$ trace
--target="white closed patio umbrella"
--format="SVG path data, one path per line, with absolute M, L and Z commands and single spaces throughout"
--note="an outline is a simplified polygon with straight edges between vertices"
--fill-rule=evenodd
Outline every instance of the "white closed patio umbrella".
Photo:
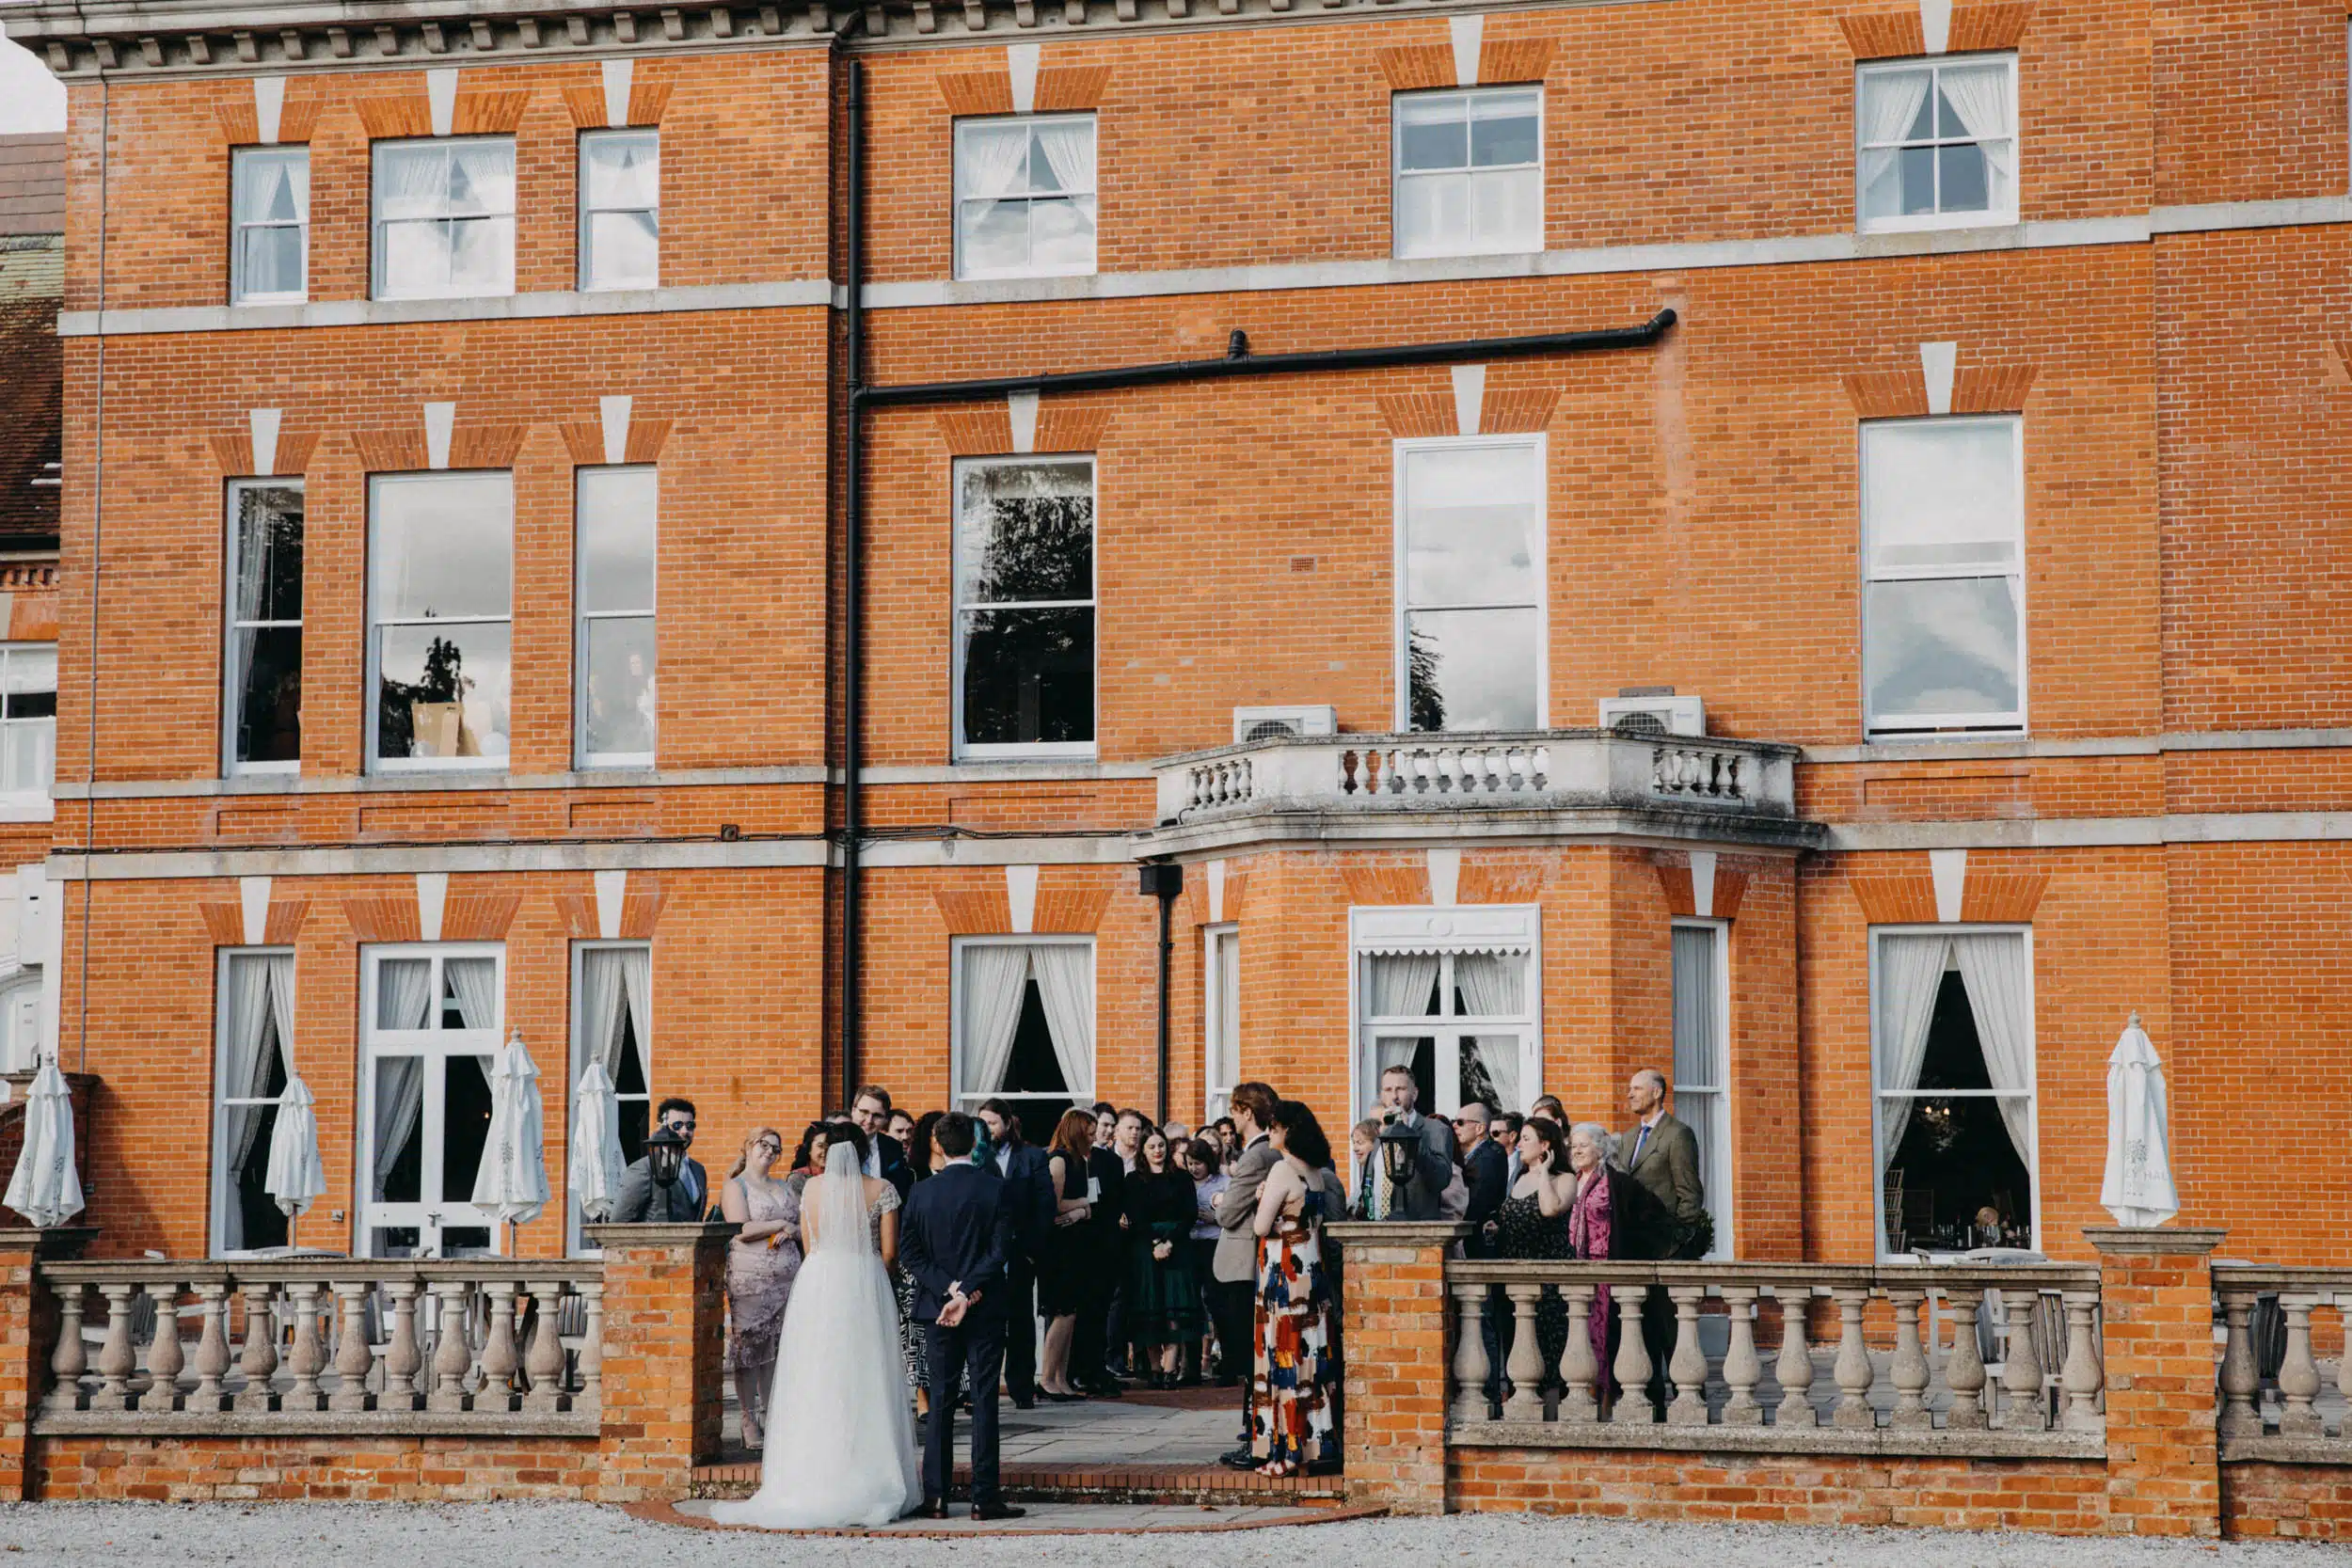
M 543 1147 L 544 1126 L 537 1070 L 518 1029 L 495 1056 L 491 1075 L 491 1122 L 470 1202 L 478 1209 L 493 1212 L 499 1221 L 510 1227 L 531 1222 L 540 1214 L 549 1196 Z
M 2180 1211 L 2169 1157 L 2167 1093 L 2160 1061 L 2135 1011 L 2109 1058 L 2107 1155 L 2100 1202 L 2122 1227 L 2149 1227 L 2161 1225 Z
M 84 1210 L 84 1197 L 75 1164 L 74 1132 L 69 1087 L 53 1056 L 40 1064 L 29 1091 L 24 1115 L 23 1148 L 2 1202 L 40 1228 L 58 1227 Z
M 268 1150 L 264 1189 L 289 1220 L 288 1242 L 291 1247 L 294 1237 L 294 1222 L 326 1189 L 320 1151 L 313 1096 L 298 1074 L 291 1075 L 278 1101 L 278 1112 Z
M 569 1147 L 567 1188 L 579 1201 L 583 1218 L 593 1224 L 611 1217 L 626 1170 L 619 1145 L 617 1099 L 613 1085 L 601 1063 L 592 1060 L 581 1075 L 573 1102 Z

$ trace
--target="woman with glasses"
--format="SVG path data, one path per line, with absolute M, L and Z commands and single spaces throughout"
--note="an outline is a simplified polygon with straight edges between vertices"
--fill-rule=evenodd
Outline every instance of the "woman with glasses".
M 784 1316 L 793 1282 L 803 1261 L 800 1243 L 800 1184 L 770 1176 L 785 1153 L 780 1133 L 763 1127 L 750 1134 L 724 1182 L 721 1207 L 726 1219 L 742 1225 L 728 1251 L 727 1274 L 732 1338 L 729 1358 L 734 1373 L 745 1448 L 756 1452 L 763 1449 L 766 1405 L 773 1376 Z

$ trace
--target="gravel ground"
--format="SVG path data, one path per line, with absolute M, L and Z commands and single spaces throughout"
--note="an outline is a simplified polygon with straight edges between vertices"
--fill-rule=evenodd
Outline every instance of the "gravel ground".
M 2287 1544 L 2205 1545 L 1934 1532 L 1650 1525 L 1488 1515 L 1369 1521 L 1230 1534 L 931 1541 L 749 1536 L 640 1523 L 617 1510 L 582 1504 L 404 1505 L 374 1504 L 143 1505 L 69 1504 L 0 1505 L 0 1550 L 57 1565 L 177 1564 L 251 1568 L 256 1564 L 347 1563 L 358 1568 L 460 1568 L 478 1563 L 508 1568 L 742 1568 L 742 1564 L 849 1565 L 865 1568 L 1009 1568 L 1116 1561 L 1123 1568 L 1196 1568 L 1212 1554 L 1221 1568 L 1296 1568 L 1303 1560 L 1359 1568 L 1439 1568 L 1442 1563 L 1535 1563 L 1557 1568 L 2312 1568 L 2352 1562 L 2352 1550 Z

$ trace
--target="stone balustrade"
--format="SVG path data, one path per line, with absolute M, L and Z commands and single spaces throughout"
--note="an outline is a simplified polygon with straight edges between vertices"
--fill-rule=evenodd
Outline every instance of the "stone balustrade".
M 604 1272 L 598 1260 L 485 1258 L 444 1261 L 385 1261 L 331 1258 L 197 1261 L 41 1262 L 36 1287 L 53 1295 L 58 1329 L 35 1427 L 40 1433 L 596 1433 L 602 1392 Z
M 2284 1267 L 2215 1260 L 2213 1271 L 2217 1319 L 2226 1324 L 2224 1351 L 2216 1375 L 2220 1403 L 2217 1423 L 2222 1450 L 2230 1458 L 2289 1457 L 2352 1465 L 2352 1345 L 2338 1355 L 2330 1376 L 2314 1351 L 2314 1314 L 2323 1310 L 2333 1318 L 2339 1344 L 2352 1337 L 2352 1269 Z M 2284 1342 L 2275 1374 L 2276 1410 L 2264 1400 L 2263 1360 L 2254 1328 L 2258 1319 Z
M 1453 1260 L 1444 1283 L 1455 1319 L 1447 1411 L 1450 1444 L 1565 1448 L 1625 1447 L 1979 1455 L 2100 1453 L 2105 1431 L 2100 1271 L 2070 1265 L 1937 1265 L 1685 1264 Z M 1671 1305 L 1675 1332 L 1663 1370 L 1669 1400 L 1661 1420 L 1644 1393 L 1655 1370 L 1640 1326 L 1642 1300 L 1654 1286 Z M 1605 1285 L 1620 1329 L 1606 1379 L 1587 1330 Z M 1493 1381 L 1483 1323 L 1498 1311 L 1513 1319 L 1507 1361 Z M 1537 1317 L 1564 1310 L 1568 1323 L 1565 1352 L 1548 1367 Z M 1999 1375 L 1990 1375 L 1981 1345 L 1997 1346 Z
M 1649 814 L 1700 837 L 1746 829 L 1776 839 L 1804 832 L 1794 818 L 1793 747 L 1699 736 L 1631 735 L 1597 729 L 1518 733 L 1279 736 L 1168 760 L 1157 767 L 1157 833 L 1228 831 L 1254 817 L 1329 814 L 1337 831 L 1370 830 L 1383 819 L 1431 812 Z

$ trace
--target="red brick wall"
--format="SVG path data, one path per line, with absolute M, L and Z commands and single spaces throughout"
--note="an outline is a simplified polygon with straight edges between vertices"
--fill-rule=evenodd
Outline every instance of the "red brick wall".
M 2237 1463 L 2225 1465 L 2221 1472 L 2224 1535 L 2239 1538 L 2278 1538 L 2340 1542 L 2352 1537 L 2352 1473 L 2341 1466 L 2283 1465 L 2265 1463 Z
M 594 1497 L 599 1488 L 600 1464 L 596 1438 L 320 1436 L 315 1438 L 55 1436 L 35 1439 L 38 1498 L 82 1501 L 477 1501 L 514 1498 L 563 1499 Z

